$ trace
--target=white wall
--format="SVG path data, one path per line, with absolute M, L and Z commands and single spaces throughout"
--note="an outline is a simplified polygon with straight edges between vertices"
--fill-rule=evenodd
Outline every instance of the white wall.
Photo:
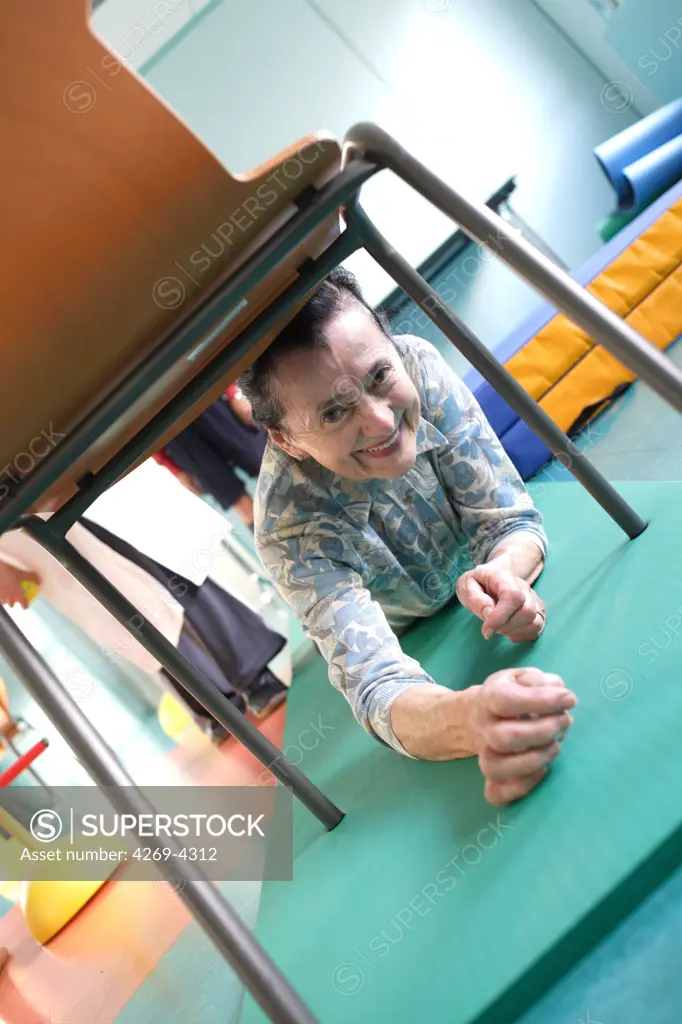
M 100 39 L 130 67 L 137 69 L 160 52 L 211 0 L 105 0 L 94 9 L 91 20 L 92 31 Z
M 626 99 L 630 99 L 634 110 L 643 115 L 650 113 L 660 105 L 660 101 L 630 69 L 605 38 L 609 23 L 588 0 L 534 0 L 535 4 L 565 32 L 572 42 L 581 50 L 608 81 L 620 86 Z
M 475 199 L 483 200 L 512 174 L 520 176 L 515 205 L 569 265 L 579 264 L 599 246 L 596 225 L 613 206 L 611 193 L 591 152 L 597 143 L 636 120 L 634 112 L 606 110 L 600 99 L 606 81 L 530 0 L 316 0 L 264 0 L 257 4 L 232 0 L 211 6 L 159 56 L 141 72 L 225 164 L 235 171 L 245 171 L 308 132 L 325 127 L 339 136 L 360 119 L 377 121 L 446 179 Z M 385 173 L 363 191 L 363 202 L 377 223 L 409 260 L 419 263 L 451 232 L 451 223 Z M 391 282 L 363 255 L 352 260 L 371 300 L 377 301 L 391 289 Z

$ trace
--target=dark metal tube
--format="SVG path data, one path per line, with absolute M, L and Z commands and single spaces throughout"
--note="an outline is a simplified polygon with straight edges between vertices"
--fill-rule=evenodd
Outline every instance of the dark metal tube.
M 394 279 L 398 284 L 429 317 L 478 371 L 482 374 L 501 396 L 533 430 L 555 455 L 566 454 L 571 458 L 567 467 L 632 540 L 644 531 L 646 525 L 611 485 L 506 369 L 440 298 L 436 292 L 383 237 L 355 201 L 347 207 L 347 219 L 352 228 L 360 234 L 368 252 Z
M 343 818 L 343 813 L 295 766 L 221 693 L 177 651 L 161 632 L 157 629 L 93 566 L 65 539 L 51 533 L 48 523 L 36 517 L 23 520 L 23 527 L 65 567 L 172 675 L 189 692 L 222 724 L 266 767 L 285 785 L 291 788 L 300 801 L 331 831 Z
M 579 285 L 565 272 L 518 234 L 498 215 L 485 206 L 473 204 L 446 184 L 402 147 L 391 136 L 374 124 L 362 123 L 350 129 L 345 138 L 344 155 L 350 166 L 357 157 L 375 160 L 398 175 L 462 228 L 473 239 L 489 249 L 547 299 L 662 396 L 677 410 L 682 412 L 682 370 L 612 311 Z
M 158 869 L 175 883 L 180 879 L 178 894 L 254 998 L 276 1024 L 315 1024 L 315 1019 L 263 949 L 215 886 L 189 860 L 175 858 L 158 862 Z M 5 609 L 0 607 L 0 649 L 31 695 L 46 713 L 98 786 L 104 788 L 107 796 L 118 812 L 137 816 L 155 811 L 103 739 L 43 660 L 26 639 Z M 172 841 L 165 835 L 158 846 L 171 845 Z M 144 842 L 151 846 L 158 844 L 156 839 L 147 837 Z

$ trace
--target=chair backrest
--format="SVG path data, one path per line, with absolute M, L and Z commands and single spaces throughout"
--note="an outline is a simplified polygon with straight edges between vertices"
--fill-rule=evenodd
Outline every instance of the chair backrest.
M 67 434 L 267 239 L 297 211 L 293 201 L 307 186 L 325 184 L 339 169 L 341 153 L 337 141 L 323 133 L 307 137 L 247 175 L 233 177 L 137 74 L 119 62 L 89 31 L 85 0 L 35 0 L 4 4 L 0 13 L 0 188 L 3 198 L 0 306 L 2 313 L 2 377 L 0 381 L 0 483 L 28 475 L 60 434 Z M 319 255 L 339 231 L 338 217 L 331 217 L 249 294 L 225 331 L 170 371 L 47 492 L 35 507 L 51 511 L 75 490 L 78 478 L 97 470 L 288 285 L 305 259 Z M 209 404 L 274 336 L 274 330 L 176 426 L 178 431 Z

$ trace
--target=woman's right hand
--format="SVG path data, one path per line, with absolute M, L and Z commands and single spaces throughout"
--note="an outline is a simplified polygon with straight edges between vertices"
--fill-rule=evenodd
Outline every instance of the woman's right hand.
M 499 671 L 488 677 L 483 684 L 469 691 L 471 699 L 468 727 L 471 745 L 478 757 L 480 767 L 485 779 L 485 798 L 494 805 L 500 806 L 522 798 L 544 780 L 550 763 L 560 752 L 560 742 L 573 721 L 569 711 L 578 704 L 576 696 L 565 685 L 561 677 L 533 668 L 517 668 Z
M 40 578 L 35 572 L 19 569 L 5 562 L 0 559 L 0 602 L 11 607 L 18 603 L 26 610 L 29 606 L 29 601 L 21 585 L 22 581 L 27 580 L 39 585 L 41 582 Z

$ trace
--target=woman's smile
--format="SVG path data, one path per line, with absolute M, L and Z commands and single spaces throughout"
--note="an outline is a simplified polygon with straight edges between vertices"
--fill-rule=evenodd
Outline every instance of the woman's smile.
M 371 458 L 386 458 L 396 453 L 400 445 L 402 430 L 402 420 L 401 422 L 390 437 L 377 445 L 370 447 L 356 450 L 356 454 L 361 454 Z
M 398 478 L 410 471 L 416 459 L 416 440 L 420 417 L 420 395 L 392 341 L 373 321 L 364 309 L 352 306 L 334 315 L 325 328 L 325 345 L 316 348 L 314 360 L 306 350 L 295 350 L 278 364 L 277 388 L 287 412 L 282 422 L 283 430 L 275 429 L 271 434 L 275 443 L 297 460 L 311 458 L 330 471 L 348 479 Z M 355 383 L 351 391 L 341 390 L 339 383 L 349 381 Z

